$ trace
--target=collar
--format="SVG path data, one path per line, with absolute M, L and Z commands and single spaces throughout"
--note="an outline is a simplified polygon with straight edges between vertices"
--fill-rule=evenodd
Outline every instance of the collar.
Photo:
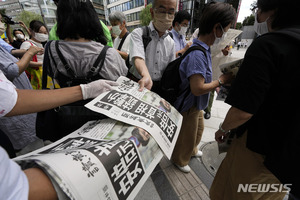
M 210 47 L 205 43 L 201 41 L 196 38 L 193 40 L 193 45 L 196 45 L 201 46 L 207 50 L 208 52 L 210 49 Z
M 149 25 L 149 26 L 151 33 L 152 36 L 156 36 L 159 37 L 158 33 L 155 28 L 153 24 L 153 21 L 151 21 Z M 170 31 L 166 30 L 164 34 L 161 38 L 163 38 L 163 39 L 168 36 L 168 32 Z
M 178 38 L 180 38 L 181 35 L 173 28 L 171 31 L 173 34 L 174 35 Z

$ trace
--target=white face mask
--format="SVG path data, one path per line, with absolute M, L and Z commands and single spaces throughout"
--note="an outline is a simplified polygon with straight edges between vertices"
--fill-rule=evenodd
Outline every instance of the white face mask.
M 267 22 L 269 18 L 266 19 L 266 21 L 259 23 L 258 24 L 257 17 L 257 12 L 255 15 L 255 19 L 254 28 L 255 32 L 259 35 L 262 35 L 269 32 L 269 31 L 268 27 Z
M 20 40 L 24 40 L 25 38 L 23 34 L 16 34 L 16 38 Z
M 35 34 L 34 38 L 40 42 L 46 42 L 48 40 L 49 36 L 48 34 L 36 33 Z
M 4 22 L 3 24 L 0 20 L 0 37 L 5 31 L 5 27 Z
M 117 26 L 112 26 L 112 31 L 115 35 L 119 36 L 121 34 L 122 30 L 120 29 L 120 25 L 115 25 Z
M 215 35 L 215 40 L 213 45 L 217 45 L 224 41 L 227 35 L 227 32 L 224 32 L 224 28 L 223 30 L 222 26 L 220 26 L 222 30 L 223 34 L 222 37 L 218 38 L 216 35 L 216 33 L 214 33 Z
M 187 31 L 188 27 L 185 27 L 181 26 L 181 28 L 178 32 L 180 35 L 185 36 L 185 35 Z

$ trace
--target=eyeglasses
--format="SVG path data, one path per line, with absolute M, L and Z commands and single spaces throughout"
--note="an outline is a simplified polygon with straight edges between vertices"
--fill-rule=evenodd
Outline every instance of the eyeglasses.
M 175 14 L 175 10 L 168 10 L 164 8 L 156 8 L 154 9 L 156 13 L 161 14 L 166 14 L 174 16 Z

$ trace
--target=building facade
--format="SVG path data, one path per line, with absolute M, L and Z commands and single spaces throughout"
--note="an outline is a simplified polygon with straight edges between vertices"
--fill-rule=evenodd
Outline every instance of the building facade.
M 107 0 L 107 12 L 106 19 L 108 22 L 108 15 L 112 12 L 116 10 L 123 12 L 125 14 L 127 22 L 127 26 L 129 30 L 131 30 L 139 26 L 140 24 L 140 20 L 139 15 L 140 17 L 140 12 L 147 4 L 147 0 Z
M 99 19 L 100 19 L 104 22 L 106 22 L 105 15 L 105 11 L 106 3 L 105 5 L 106 0 L 94 0 L 92 1 L 96 12 L 97 12 Z
M 200 16 L 202 15 L 202 11 L 204 7 L 205 4 L 210 2 L 212 0 L 179 0 L 178 7 L 179 5 L 178 10 L 185 10 L 189 12 L 191 14 L 192 18 L 190 24 L 189 31 L 188 29 L 188 34 L 192 34 L 197 28 L 199 24 Z M 242 0 L 215 0 L 213 1 L 228 3 L 232 5 L 236 10 L 238 15 L 241 3 Z M 235 25 L 236 24 L 232 25 L 235 26 Z
M 4 0 L 0 1 L 0 9 L 5 9 L 6 13 L 6 15 L 10 16 L 15 21 L 17 17 L 23 10 L 35 13 L 41 15 L 46 25 L 50 30 L 56 22 L 56 17 L 55 10 L 56 12 L 56 7 L 52 0 Z

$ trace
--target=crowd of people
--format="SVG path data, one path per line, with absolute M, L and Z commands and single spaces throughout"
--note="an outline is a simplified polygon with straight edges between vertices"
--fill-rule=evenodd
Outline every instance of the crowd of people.
M 177 11 L 177 0 L 154 0 L 150 10 L 152 19 L 148 26 L 134 29 L 130 34 L 126 27 L 126 18 L 123 12 L 116 11 L 109 14 L 111 30 L 99 19 L 91 2 L 78 0 L 53 0 L 57 6 L 57 24 L 50 30 L 41 22 L 33 19 L 28 28 L 23 22 L 19 22 L 29 37 L 28 41 L 23 29 L 15 29 L 11 35 L 10 25 L 6 25 L 0 20 L 0 36 L 5 30 L 10 44 L 0 39 L 0 158 L 0 199 L 65 199 L 66 195 L 61 190 L 58 185 L 39 168 L 22 169 L 8 157 L 21 155 L 42 147 L 48 143 L 36 135 L 37 113 L 64 105 L 91 99 L 117 86 L 116 80 L 121 76 L 127 76 L 140 84 L 140 92 L 145 88 L 160 94 L 160 81 L 168 64 L 185 53 L 191 47 L 202 47 L 203 51 L 191 51 L 182 61 L 179 68 L 181 82 L 179 87 L 183 91 L 173 105 L 183 116 L 182 127 L 172 157 L 172 162 L 183 172 L 190 173 L 189 161 L 193 157 L 199 157 L 203 154 L 198 148 L 204 128 L 203 112 L 209 105 L 210 97 L 216 89 L 224 84 L 232 84 L 232 88 L 226 101 L 231 107 L 215 135 L 216 142 L 223 143 L 230 130 L 236 129 L 236 137 L 230 146 L 229 150 L 218 171 L 210 190 L 210 199 L 283 199 L 285 192 L 275 192 L 237 193 L 240 184 L 290 184 L 290 199 L 300 198 L 299 167 L 297 159 L 300 152 L 297 122 L 299 118 L 291 108 L 287 110 L 289 118 L 282 119 L 279 114 L 282 106 L 296 106 L 296 99 L 292 93 L 297 90 L 296 78 L 300 75 L 297 65 L 298 45 L 300 38 L 300 21 L 293 16 L 300 7 L 299 2 L 291 0 L 257 0 L 255 30 L 260 35 L 252 44 L 246 53 L 244 61 L 236 77 L 231 74 L 222 74 L 217 80 L 213 80 L 211 47 L 216 46 L 225 38 L 228 30 L 234 25 L 236 18 L 236 11 L 230 4 L 211 2 L 206 5 L 201 15 L 194 39 L 187 41 L 185 37 L 191 18 L 187 11 Z M 228 53 L 226 49 L 219 49 L 224 55 Z M 111 34 L 116 36 L 113 42 Z

